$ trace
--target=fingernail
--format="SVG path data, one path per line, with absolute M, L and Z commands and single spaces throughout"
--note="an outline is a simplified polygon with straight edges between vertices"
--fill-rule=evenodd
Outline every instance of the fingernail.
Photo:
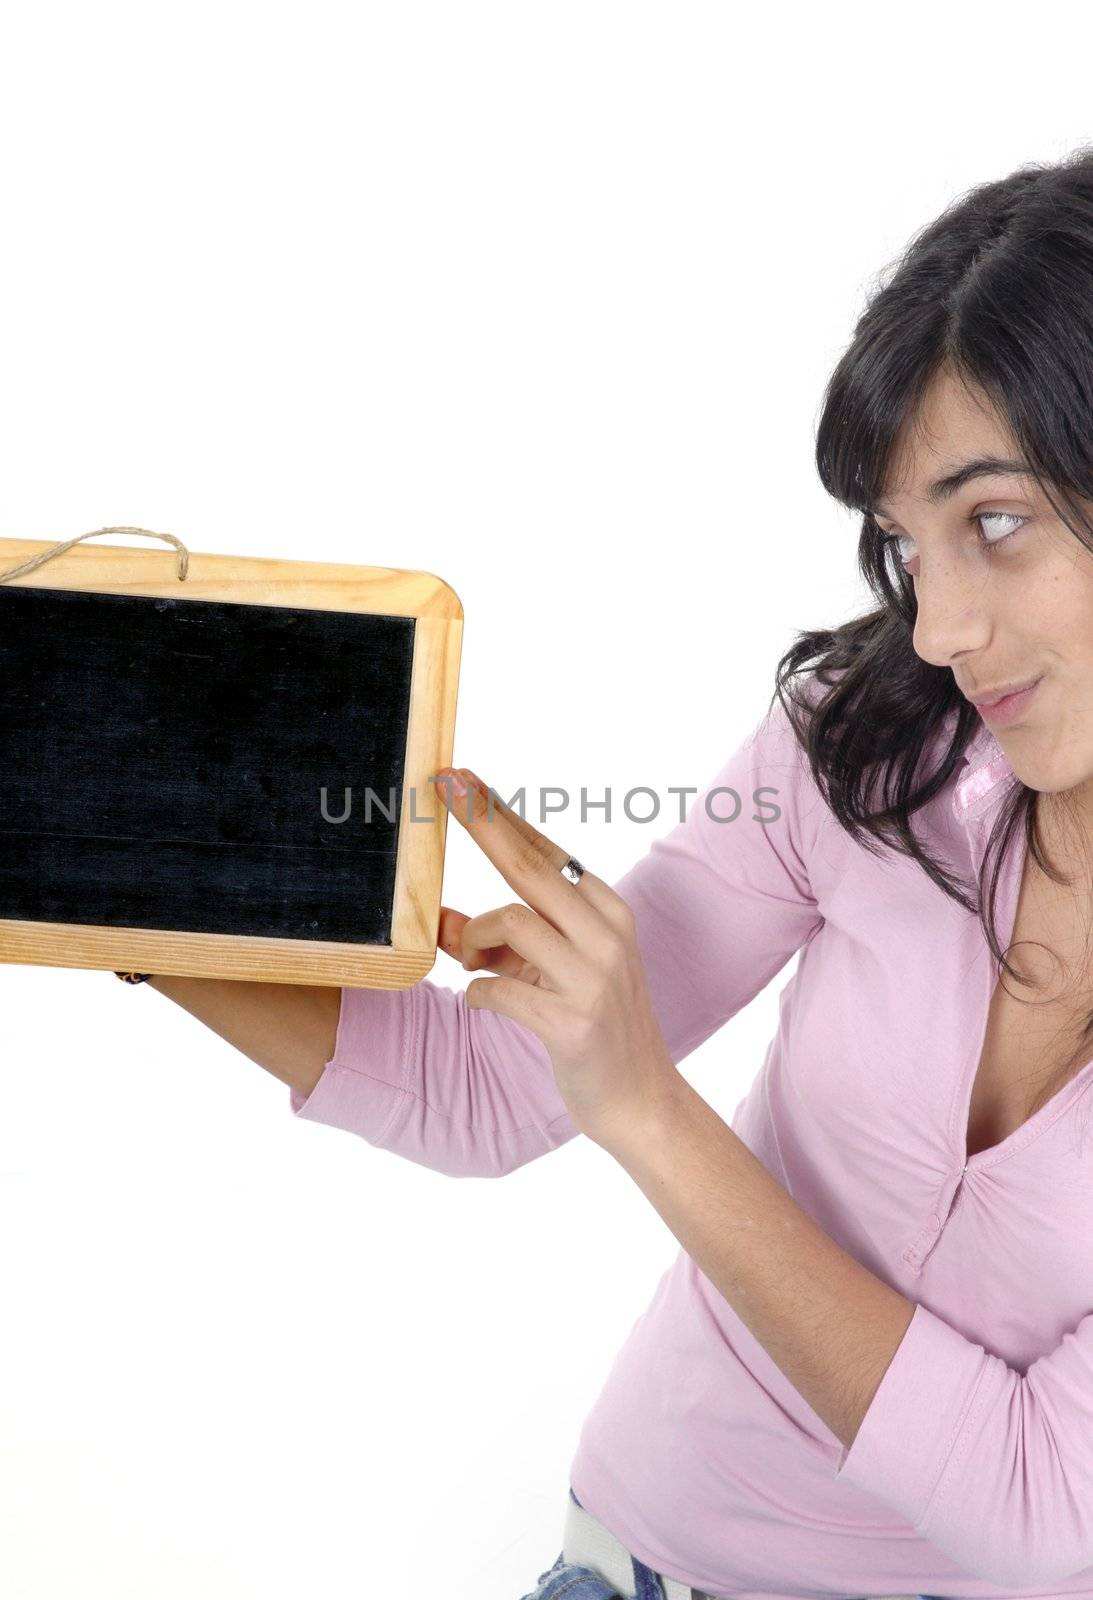
M 465 795 L 467 791 L 467 784 L 461 769 L 452 768 L 447 775 L 451 785 L 452 792 L 461 797 Z

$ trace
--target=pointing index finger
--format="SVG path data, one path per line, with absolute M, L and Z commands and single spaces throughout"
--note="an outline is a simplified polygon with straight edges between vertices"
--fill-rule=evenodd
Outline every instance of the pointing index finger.
M 601 881 L 586 870 L 578 887 L 562 875 L 561 869 L 570 858 L 570 852 L 555 843 L 500 800 L 494 791 L 469 769 L 446 769 L 438 775 L 438 787 L 447 790 L 450 776 L 466 778 L 467 790 L 465 797 L 453 792 L 450 809 L 509 884 L 530 906 L 563 932 L 591 931 L 599 920 L 594 909 L 595 891 Z

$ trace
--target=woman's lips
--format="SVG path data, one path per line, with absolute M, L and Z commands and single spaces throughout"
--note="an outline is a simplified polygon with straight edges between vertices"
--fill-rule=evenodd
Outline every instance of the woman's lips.
M 1037 679 L 1029 687 L 1016 693 L 1008 695 L 990 705 L 979 705 L 978 710 L 985 721 L 1000 726 L 1010 725 L 1017 721 L 1024 713 L 1041 680 Z

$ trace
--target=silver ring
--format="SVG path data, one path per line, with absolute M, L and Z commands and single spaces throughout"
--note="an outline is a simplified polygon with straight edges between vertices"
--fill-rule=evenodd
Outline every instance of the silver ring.
M 570 882 L 575 885 L 579 882 L 586 869 L 576 858 L 570 857 L 560 869 L 561 874 Z

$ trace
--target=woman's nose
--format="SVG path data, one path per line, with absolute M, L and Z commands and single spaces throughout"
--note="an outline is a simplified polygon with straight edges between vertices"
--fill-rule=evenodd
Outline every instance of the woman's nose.
M 913 646 L 921 658 L 939 666 L 948 666 L 955 655 L 981 648 L 991 634 L 990 593 L 988 581 L 982 570 L 974 571 L 962 570 L 960 563 L 948 559 L 944 564 L 922 574 L 916 583 L 916 618 L 913 634 Z

